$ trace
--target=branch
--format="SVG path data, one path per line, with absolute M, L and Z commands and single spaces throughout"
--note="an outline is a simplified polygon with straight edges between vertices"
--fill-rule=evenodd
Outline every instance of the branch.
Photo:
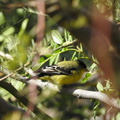
M 115 107 L 119 109 L 120 109 L 120 108 L 117 103 L 117 100 L 111 97 L 110 97 L 107 95 L 103 93 L 95 91 L 90 91 L 78 89 L 72 88 L 63 88 L 61 92 L 63 92 L 63 91 L 71 94 L 77 97 L 82 98 L 97 99 L 113 107 Z M 60 92 L 59 88 L 58 87 L 58 86 L 48 82 L 43 82 L 40 80 L 39 79 L 35 80 L 33 79 L 29 80 L 29 78 L 25 77 L 26 78 L 17 76 L 17 79 L 22 82 L 24 81 L 25 83 L 32 84 L 36 85 L 41 88 L 44 89 L 48 88 L 54 90 L 58 92 Z M 14 93 L 13 94 L 15 97 Z M 1 83 L 0 85 L 1 87 Z M 19 98 L 18 99 L 19 101 Z
M 30 112 L 32 112 L 40 118 L 42 117 L 40 116 L 43 116 L 47 119 L 52 120 L 52 118 L 43 111 L 40 109 L 29 100 L 23 95 L 15 88 L 10 84 L 4 81 L 0 81 L 0 87 L 4 88 L 6 90 L 10 93 L 21 102 L 21 103 L 27 107 L 29 103 L 30 104 L 34 106 L 34 110 L 32 111 Z
M 0 117 L 4 117 L 5 115 L 13 112 L 17 112 L 17 111 L 22 115 L 24 112 L 25 114 L 25 111 L 19 108 L 18 108 L 7 102 L 2 98 L 0 98 L 0 112 L 2 116 L 0 116 Z
M 90 91 L 78 89 L 73 88 L 69 88 L 65 89 L 64 87 L 61 92 L 62 92 L 63 91 L 71 94 L 80 98 L 86 98 L 93 99 L 97 99 L 113 107 L 115 107 L 119 109 L 120 109 L 120 106 L 118 106 L 117 101 L 117 100 L 111 97 L 110 97 L 107 95 L 103 93 L 95 91 Z M 36 80 L 32 79 L 30 81 L 28 77 L 22 77 L 18 74 L 15 74 L 17 75 L 11 77 L 15 78 L 16 76 L 17 80 L 18 80 L 22 82 L 24 82 L 30 84 L 36 85 L 43 89 L 44 89 L 48 88 L 53 90 L 58 91 L 60 92 L 60 91 L 58 87 L 58 86 L 48 82 L 42 82 L 41 80 L 37 79 L 38 80 L 34 79 Z M 14 93 L 14 91 L 12 94 L 17 97 Z M 1 86 L 1 83 L 0 86 L 2 87 L 4 86 Z M 26 71 L 29 72 L 31 71 Z M 32 74 L 34 73 L 29 73 Z M 8 91 L 11 93 L 9 90 Z M 7 82 L 6 84 L 8 84 Z M 19 101 L 19 98 L 18 99 Z
M 112 97 L 109 97 L 108 95 L 98 91 L 91 91 L 79 89 L 72 88 L 68 89 L 63 88 L 65 89 L 62 90 L 73 95 L 79 98 L 95 99 L 99 100 L 109 105 L 110 106 L 115 107 L 119 109 L 120 109 L 120 107 L 117 102 L 119 102 L 117 100 Z
M 1 79 L 0 77 L 0 81 L 4 80 L 9 77 L 16 79 L 22 82 L 26 82 L 29 78 L 28 77 L 24 77 L 19 74 L 15 73 L 18 71 L 22 69 L 23 67 L 20 67 L 13 72 L 12 72 L 9 70 L 5 68 L 1 65 L 0 66 L 0 73 L 3 73 L 3 77 Z M 26 66 L 30 63 L 27 63 L 23 66 L 25 67 Z M 4 77 L 4 75 L 5 75 L 5 76 Z
M 90 91 L 78 89 L 73 88 L 69 88 L 65 89 L 65 88 L 61 91 L 62 93 L 63 91 L 71 94 L 80 98 L 86 98 L 93 99 L 97 99 L 113 107 L 115 107 L 119 109 L 120 109 L 120 107 L 117 103 L 117 100 L 111 97 L 110 97 L 107 95 L 103 93 L 95 91 Z M 29 78 L 25 77 L 25 78 L 20 76 L 19 74 L 17 77 L 17 81 L 18 80 L 22 82 L 29 83 L 27 84 L 32 84 L 36 85 L 41 88 L 44 89 L 48 88 L 54 90 L 58 92 L 60 92 L 58 86 L 48 82 L 42 82 L 41 80 L 37 79 L 38 80 L 34 79 L 36 80 L 33 79 L 29 80 Z M 1 86 L 1 83 L 0 86 L 2 87 L 4 86 Z M 14 93 L 13 94 L 15 97 Z M 18 99 L 19 101 L 19 98 Z
M 109 105 L 110 106 L 120 109 L 120 106 L 118 104 L 116 99 L 112 97 L 109 97 L 108 95 L 98 91 L 91 91 L 79 89 L 72 88 L 70 87 L 62 88 L 62 90 L 60 91 L 58 87 L 58 86 L 48 82 L 42 82 L 42 81 L 38 79 L 39 80 L 33 80 L 33 79 L 27 82 L 30 84 L 34 84 L 40 87 L 40 88 L 44 89 L 48 88 L 59 92 L 65 92 L 73 95 L 80 98 L 81 98 L 96 99 L 101 101 Z

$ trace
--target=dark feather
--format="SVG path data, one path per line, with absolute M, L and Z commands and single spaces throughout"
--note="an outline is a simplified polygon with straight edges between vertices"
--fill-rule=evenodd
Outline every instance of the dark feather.
M 67 67 L 63 65 L 61 66 L 56 64 L 56 65 L 49 66 L 43 67 L 45 68 L 40 69 L 37 71 L 35 72 L 38 73 L 38 77 L 42 77 L 48 75 L 48 76 L 57 75 L 67 75 L 72 74 L 72 71 L 75 71 L 81 69 L 81 67 L 86 69 L 86 65 L 82 62 L 83 61 L 77 60 L 78 64 L 78 66 L 75 66 L 71 65 L 68 61 L 68 66 L 70 67 Z
M 39 73 L 38 76 L 38 77 L 42 77 L 46 75 L 67 75 L 71 74 L 71 70 L 65 69 L 63 66 L 62 68 L 56 65 L 52 65 L 54 66 L 47 66 L 41 69 L 40 69 L 38 73 Z

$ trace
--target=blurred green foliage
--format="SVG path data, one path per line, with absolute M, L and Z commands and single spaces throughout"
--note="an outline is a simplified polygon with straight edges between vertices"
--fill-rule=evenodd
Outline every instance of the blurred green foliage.
M 0 49 L 4 54 L 8 54 L 14 59 L 12 60 L 0 55 L 0 65 L 12 71 L 14 71 L 28 62 L 30 62 L 31 64 L 27 67 L 35 70 L 43 66 L 55 64 L 60 61 L 65 60 L 71 60 L 82 59 L 87 65 L 90 69 L 90 72 L 86 76 L 81 82 L 81 88 L 93 90 L 97 89 L 103 92 L 107 92 L 107 93 L 112 91 L 111 84 L 108 80 L 106 83 L 106 86 L 104 86 L 99 82 L 95 85 L 91 86 L 87 85 L 88 86 L 83 86 L 93 74 L 97 73 L 98 68 L 97 64 L 97 60 L 87 51 L 81 43 L 76 43 L 76 38 L 73 37 L 68 31 L 63 28 L 59 26 L 46 15 L 46 22 L 47 26 L 45 36 L 41 42 L 39 46 L 40 46 L 36 51 L 35 46 L 35 37 L 36 35 L 35 28 L 37 24 L 37 16 L 38 14 L 35 9 L 28 7 L 18 8 L 12 10 L 0 9 Z M 46 111 L 50 111 L 58 120 L 88 120 L 105 114 L 105 108 L 101 108 L 100 103 L 94 101 L 79 99 L 71 95 L 64 93 L 56 93 L 49 90 L 44 90 L 38 97 L 38 106 Z M 73 7 L 78 7 L 91 5 L 94 1 L 98 5 L 99 9 L 101 5 L 105 3 L 112 12 L 112 0 L 86 0 L 88 1 L 83 0 L 67 1 L 69 0 L 63 2 L 64 6 L 70 2 Z M 12 78 L 7 78 L 7 81 L 10 83 L 20 91 L 27 96 L 25 91 L 26 87 L 24 83 L 19 82 Z M 2 88 L 0 88 L 0 96 L 17 105 L 23 107 L 19 103 L 17 99 L 16 99 Z M 119 9 L 120 5 L 117 0 L 116 4 L 116 13 L 115 20 L 118 21 L 120 20 L 119 13 Z M 40 55 L 39 61 L 32 67 L 32 62 L 34 56 L 36 52 Z M 82 16 L 79 18 L 80 22 L 80 26 L 86 25 L 87 23 L 85 18 Z M 26 75 L 24 68 L 17 72 L 22 75 Z M 6 3 L 10 3 L 12 1 L 6 0 Z M 78 26 L 78 23 L 73 23 L 73 25 Z M 120 115 L 119 114 L 115 117 L 118 119 Z M 37 120 L 37 119 L 33 114 L 33 118 Z M 16 1 L 12 0 L 13 4 Z

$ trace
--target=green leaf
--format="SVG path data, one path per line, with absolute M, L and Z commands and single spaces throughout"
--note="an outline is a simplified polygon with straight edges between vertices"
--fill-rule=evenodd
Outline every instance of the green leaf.
M 51 36 L 52 34 L 52 37 L 55 43 L 56 42 L 58 44 L 62 44 L 63 40 L 63 39 L 58 31 L 54 30 L 53 29 Z
M 98 91 L 103 91 L 104 89 L 103 85 L 99 82 L 98 81 L 96 88 L 97 86 Z
M 110 81 L 108 79 L 106 83 L 106 88 L 109 89 L 110 89 Z
M 4 15 L 1 11 L 0 14 L 0 25 L 4 24 L 6 20 L 5 19 Z
M 119 112 L 116 117 L 116 120 L 120 120 L 120 112 Z
M 55 64 L 58 63 L 59 58 L 60 54 L 57 54 L 55 61 Z
M 18 34 L 19 37 L 23 36 L 22 35 L 22 33 L 23 35 L 27 26 L 28 22 L 29 19 L 26 18 L 22 23 L 20 30 L 20 32 Z
M 83 47 L 81 42 L 80 45 L 80 51 L 83 52 Z
M 4 30 L 3 35 L 7 36 L 13 34 L 15 32 L 15 28 L 14 27 L 9 27 L 5 32 Z
M 87 73 L 84 79 L 82 79 L 81 83 L 83 83 L 87 82 L 89 78 L 90 78 L 92 74 L 91 73 Z
M 0 35 L 0 41 L 1 43 L 4 39 L 4 36 L 2 35 Z
M 97 64 L 93 63 L 90 68 L 93 69 L 97 66 L 95 65 Z
M 49 64 L 50 65 L 51 65 L 55 62 L 56 58 L 56 56 L 54 56 L 50 59 Z
M 71 59 L 74 60 L 76 56 L 76 50 L 73 54 Z

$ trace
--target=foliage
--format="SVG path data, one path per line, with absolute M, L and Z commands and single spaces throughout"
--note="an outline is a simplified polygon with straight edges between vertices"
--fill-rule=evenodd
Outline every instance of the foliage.
M 55 23 L 48 17 L 46 23 L 49 27 L 46 31 L 45 36 L 38 46 L 41 46 L 36 49 L 36 45 L 35 40 L 36 32 L 35 30 L 38 12 L 34 9 L 30 7 L 26 8 L 18 8 L 10 11 L 6 10 L 7 11 L 1 10 L 0 13 L 0 52 L 3 52 L 0 55 L 0 65 L 9 70 L 10 70 L 9 75 L 12 71 L 15 74 L 19 74 L 22 76 L 29 76 L 25 69 L 25 68 L 30 69 L 37 70 L 38 68 L 43 67 L 47 65 L 51 65 L 63 60 L 73 60 L 82 59 L 86 63 L 90 70 L 88 74 L 86 74 L 85 78 L 79 82 L 81 86 L 79 88 L 84 88 L 92 90 L 98 89 L 98 91 L 109 93 L 113 91 L 111 83 L 107 79 L 105 87 L 99 81 L 96 86 L 96 84 L 91 85 L 89 81 L 90 77 L 95 74 L 99 71 L 98 64 L 97 60 L 87 51 L 81 43 L 77 43 L 75 38 L 65 29 L 59 26 Z M 68 94 L 64 94 L 56 93 L 53 91 L 47 90 L 39 92 L 37 105 L 46 112 L 51 111 L 53 115 L 58 119 L 63 120 L 74 120 L 94 118 L 98 117 L 105 114 L 105 107 L 102 108 L 100 103 L 93 100 L 92 101 L 88 100 L 80 100 Z M 24 95 L 28 97 L 29 91 L 24 83 L 20 82 L 13 78 L 9 77 L 5 80 L 12 84 L 17 90 L 21 91 Z M 15 105 L 22 108 L 24 107 L 19 103 L 17 99 L 13 97 L 10 93 L 2 88 L 0 88 L 0 96 L 11 102 Z M 105 3 L 111 8 L 112 4 L 112 0 L 101 1 L 101 5 L 99 0 L 94 0 L 94 2 L 100 6 Z M 36 54 L 40 55 L 39 61 L 34 65 L 31 64 Z M 117 12 L 115 19 L 117 21 L 119 21 L 119 12 Z M 81 25 L 87 24 L 84 18 L 81 21 Z M 116 1 L 116 12 L 119 8 L 119 3 Z M 119 119 L 120 114 L 118 113 L 115 119 Z M 31 119 L 38 119 L 33 115 Z M 26 67 L 25 64 L 27 63 L 29 64 Z M 81 3 L 84 4 L 84 2 Z M 49 25 L 52 24 L 52 26 Z M 19 69 L 21 70 L 16 70 Z

